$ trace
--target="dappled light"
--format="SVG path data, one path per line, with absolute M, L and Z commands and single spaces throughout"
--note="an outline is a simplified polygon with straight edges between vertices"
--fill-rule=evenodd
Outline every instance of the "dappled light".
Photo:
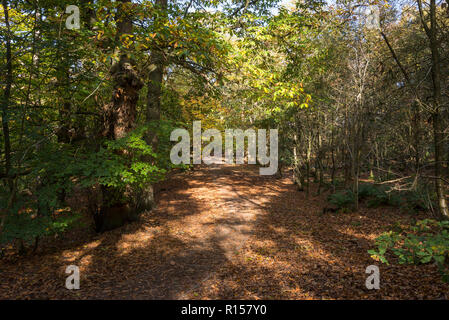
M 219 300 L 408 300 L 449 300 L 449 0 L 0 0 L 0 299 L 146 300 Z M 212 308 L 194 309 L 189 302 L 183 315 L 212 316 Z M 233 316 L 246 315 L 244 305 L 235 303 Z
M 56 298 L 120 298 L 126 293 L 129 297 L 139 299 L 285 299 L 420 298 L 414 294 L 427 298 L 441 298 L 447 291 L 448 285 L 438 284 L 439 274 L 434 266 L 409 267 L 395 266 L 382 267 L 386 285 L 380 293 L 364 289 L 365 269 L 371 262 L 367 250 L 373 246 L 374 240 L 381 230 L 394 221 L 404 221 L 408 219 L 389 208 L 365 209 L 355 213 L 323 216 L 319 214 L 326 202 L 306 199 L 305 195 L 297 193 L 293 184 L 285 179 L 266 179 L 259 176 L 256 168 L 249 170 L 243 166 L 228 166 L 211 170 L 206 166 L 197 171 L 177 174 L 162 185 L 158 194 L 158 206 L 150 213 L 144 214 L 139 221 L 102 235 L 90 234 L 73 247 L 51 252 L 41 252 L 39 257 L 30 257 L 22 263 L 22 277 L 19 282 L 14 278 L 16 263 L 3 263 L 2 271 L 4 275 L 2 285 L 16 283 L 12 289 L 17 297 Z M 57 284 L 65 275 L 60 265 L 77 264 L 82 272 L 83 291 L 80 297 Z M 172 204 L 178 201 L 184 201 L 174 211 Z M 38 279 L 46 287 L 32 285 Z M 185 186 L 173 191 L 172 184 Z M 36 264 L 34 260 L 47 261 L 43 264 Z M 246 179 L 239 179 L 244 171 Z M 53 270 L 49 266 L 60 266 Z M 390 284 L 387 279 L 395 279 Z M 322 195 L 313 199 L 326 197 Z

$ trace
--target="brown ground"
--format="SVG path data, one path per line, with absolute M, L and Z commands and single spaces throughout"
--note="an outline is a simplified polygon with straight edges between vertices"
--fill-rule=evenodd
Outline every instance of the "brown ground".
M 70 234 L 43 245 L 35 255 L 20 258 L 10 257 L 0 262 L 0 299 L 93 299 L 355 299 L 449 299 L 449 286 L 441 282 L 437 269 L 434 265 L 414 266 L 386 266 L 372 260 L 366 250 L 374 248 L 374 239 L 396 221 L 406 223 L 417 216 L 407 215 L 391 208 L 371 209 L 362 208 L 358 213 L 321 213 L 325 203 L 326 194 L 315 196 L 313 190 L 308 200 L 303 192 L 297 192 L 289 177 L 279 178 L 259 176 L 256 166 L 215 166 L 176 175 L 162 185 L 156 209 L 144 215 L 140 221 L 100 235 L 90 232 Z M 81 290 L 68 291 L 65 287 L 65 267 L 71 264 L 79 265 L 81 273 Z M 380 290 L 365 289 L 366 267 L 374 263 L 380 267 Z

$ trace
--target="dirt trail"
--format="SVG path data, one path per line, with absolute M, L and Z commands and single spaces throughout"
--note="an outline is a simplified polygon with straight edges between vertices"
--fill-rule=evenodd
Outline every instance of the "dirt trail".
M 103 234 L 73 232 L 58 240 L 46 243 L 36 256 L 6 259 L 0 263 L 0 299 L 8 298 L 143 299 L 387 299 L 448 299 L 449 286 L 441 283 L 437 269 L 434 265 L 414 266 L 381 265 L 369 257 L 367 250 L 374 247 L 374 239 L 392 224 L 407 222 L 413 217 L 389 208 L 369 209 L 363 208 L 357 213 L 335 214 L 322 214 L 322 209 L 326 204 L 326 194 L 316 195 L 313 187 L 309 198 L 302 192 L 298 192 L 288 176 L 280 179 L 260 175 L 257 166 L 214 165 L 202 167 L 190 172 L 176 174 L 159 187 L 156 209 L 145 214 L 140 221 Z M 65 267 L 71 264 L 79 266 L 81 273 L 81 290 L 70 291 L 65 288 Z M 365 268 L 371 264 L 379 265 L 381 272 L 381 289 L 370 291 L 365 288 Z

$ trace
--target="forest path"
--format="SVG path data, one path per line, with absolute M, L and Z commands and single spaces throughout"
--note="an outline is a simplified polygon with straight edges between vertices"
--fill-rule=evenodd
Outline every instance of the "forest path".
M 298 192 L 290 177 L 261 176 L 257 166 L 241 165 L 212 165 L 197 167 L 192 171 L 175 174 L 157 187 L 157 208 L 143 215 L 139 221 L 102 234 L 95 234 L 85 229 L 74 231 L 57 240 L 44 243 L 37 255 L 0 261 L 0 298 L 79 299 L 349 299 L 435 299 L 448 298 L 449 286 L 442 283 L 436 266 L 430 265 L 419 266 L 383 265 L 371 259 L 366 250 L 374 248 L 374 238 L 395 223 L 408 223 L 412 217 L 391 208 L 368 209 L 362 206 L 359 212 L 340 214 L 322 214 L 327 194 L 316 195 L 316 186 L 312 184 L 309 198 L 304 192 Z M 381 290 L 369 290 L 365 288 L 366 267 L 372 264 L 379 265 L 381 272 Z M 66 276 L 65 270 L 68 265 L 79 265 L 81 278 L 80 290 L 67 290 L 65 286 Z
M 135 296 L 143 298 L 147 297 L 159 299 L 186 299 L 194 297 L 197 289 L 206 281 L 212 278 L 222 266 L 228 262 L 233 261 L 254 231 L 254 223 L 257 217 L 264 213 L 264 202 L 270 199 L 265 195 L 271 191 L 263 189 L 263 181 L 268 180 L 255 174 L 254 169 L 258 170 L 255 166 L 251 167 L 223 165 L 211 165 L 178 176 L 161 185 L 162 191 L 158 200 L 158 206 L 151 214 L 159 217 L 167 216 L 166 232 L 174 233 L 179 246 L 172 244 L 170 249 L 176 251 L 171 255 L 166 257 L 165 263 L 150 271 L 146 270 L 138 276 L 142 285 L 136 284 L 134 279 L 124 281 L 120 286 L 132 289 Z M 149 283 L 143 279 L 152 279 Z M 155 274 L 161 276 L 155 278 Z

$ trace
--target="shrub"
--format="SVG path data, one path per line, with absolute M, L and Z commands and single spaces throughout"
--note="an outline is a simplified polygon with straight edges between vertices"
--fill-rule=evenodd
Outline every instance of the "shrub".
M 427 190 L 423 188 L 416 188 L 418 189 L 408 191 L 404 193 L 404 199 L 406 203 L 407 209 L 413 211 L 427 211 L 431 210 L 433 206 L 436 206 L 436 197 L 435 192 Z
M 0 244 L 9 243 L 17 238 L 29 243 L 36 238 L 62 232 L 74 226 L 80 218 L 80 214 L 65 209 L 64 197 L 60 194 L 68 194 L 75 184 L 87 188 L 100 185 L 114 190 L 112 202 L 126 203 L 131 199 L 125 199 L 147 185 L 163 179 L 166 171 L 172 167 L 168 154 L 162 147 L 158 154 L 145 142 L 144 137 L 149 128 L 148 126 L 140 126 L 121 139 L 110 141 L 104 141 L 99 149 L 92 150 L 87 147 L 77 147 L 52 141 L 41 145 L 28 162 L 31 172 L 17 181 L 16 196 L 12 197 L 6 191 L 0 190 L 0 211 L 4 216 L 3 227 L 0 233 Z M 169 138 L 170 127 L 162 121 L 158 129 L 162 132 L 159 136 L 164 145 Z M 25 188 L 29 189 L 28 195 L 20 195 Z
M 354 193 L 350 190 L 345 190 L 343 191 L 331 194 L 328 197 L 328 201 L 332 204 L 336 206 L 339 211 L 342 211 L 349 210 L 355 202 L 355 197 Z
M 403 206 L 409 210 L 430 210 L 434 201 L 422 188 L 410 191 L 397 191 L 385 186 L 365 183 L 359 185 L 358 198 L 360 200 L 366 200 L 366 204 L 368 207 L 375 208 L 382 206 L 389 206 L 398 207 Z M 354 202 L 355 198 L 354 193 L 350 190 L 344 190 L 333 194 L 328 197 L 328 201 L 339 208 L 349 208 Z
M 368 252 L 373 259 L 389 264 L 386 255 L 389 251 L 397 257 L 399 264 L 424 264 L 432 262 L 436 263 L 442 276 L 443 281 L 449 282 L 449 221 L 444 221 L 440 222 L 430 219 L 426 219 L 417 222 L 417 224 L 399 232 L 391 231 L 383 234 L 376 239 L 377 250 L 369 250 Z
M 369 207 L 389 206 L 393 206 L 396 207 L 400 206 L 402 202 L 400 197 L 398 193 L 392 191 L 390 192 L 382 190 L 378 190 L 378 191 L 372 198 L 368 200 L 367 205 Z
M 375 196 L 378 192 L 378 187 L 374 186 L 376 185 L 364 183 L 359 185 L 359 192 L 358 190 L 359 199 L 364 199 Z
M 3 227 L 0 234 L 0 245 L 10 243 L 16 239 L 21 240 L 27 245 L 37 238 L 63 232 L 69 228 L 76 225 L 81 215 L 66 208 L 64 203 L 62 194 L 69 192 L 73 186 L 70 171 L 71 162 L 74 162 L 72 151 L 69 147 L 50 143 L 41 145 L 34 155 L 34 159 L 29 161 L 30 173 L 16 180 L 14 189 L 15 191 L 11 193 L 5 190 L 0 195 L 0 209 L 4 214 Z
M 11 214 L 6 217 L 4 229 L 1 235 L 0 243 L 9 243 L 16 239 L 22 239 L 26 244 L 30 244 L 38 237 L 48 236 L 50 235 L 59 234 L 76 225 L 81 215 L 78 213 L 74 213 L 69 211 L 59 210 L 54 214 L 38 216 L 32 208 L 26 208 L 28 209 L 18 211 L 18 214 Z

